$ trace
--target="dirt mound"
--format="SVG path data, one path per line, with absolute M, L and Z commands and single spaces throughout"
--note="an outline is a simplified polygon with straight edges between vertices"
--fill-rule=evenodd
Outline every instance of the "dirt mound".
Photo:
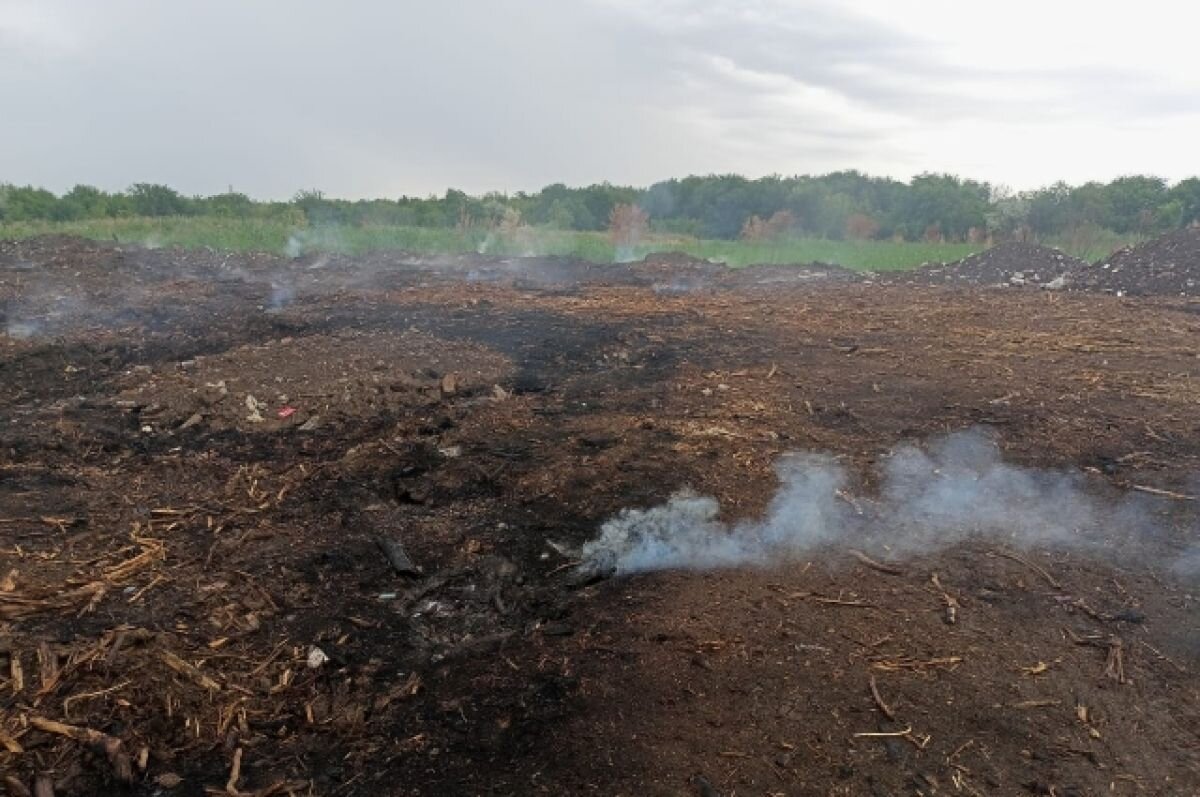
M 834 264 L 815 262 L 808 264 L 785 265 L 771 264 L 758 264 L 736 269 L 730 269 L 722 282 L 731 287 L 755 287 L 775 289 L 824 282 L 856 282 L 862 280 L 862 274 Z
M 1028 286 L 1058 288 L 1064 287 L 1063 275 L 1088 264 L 1056 249 L 1034 244 L 1015 242 L 999 244 L 984 251 L 953 263 L 929 265 L 913 271 L 889 275 L 888 281 L 912 284 L 993 286 Z
M 1091 266 L 1084 265 L 1070 275 L 1071 288 L 1102 291 L 1123 295 L 1157 295 L 1200 296 L 1200 229 L 1185 229 L 1165 235 L 1139 245 L 1118 250 L 1106 260 Z
M 719 288 L 730 290 L 765 288 L 775 289 L 805 286 L 813 283 L 858 281 L 862 278 L 857 272 L 832 264 L 816 262 L 808 264 L 755 264 L 740 268 L 732 268 L 723 263 L 700 259 L 678 252 L 665 252 L 648 255 L 643 261 L 628 265 L 638 284 L 648 284 L 657 293 L 668 295 L 690 293 L 698 290 Z

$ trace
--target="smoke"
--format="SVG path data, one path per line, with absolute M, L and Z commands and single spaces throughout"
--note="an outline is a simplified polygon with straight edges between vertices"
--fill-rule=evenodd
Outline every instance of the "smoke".
M 270 293 L 267 300 L 266 313 L 276 313 L 280 312 L 294 301 L 296 293 L 293 285 L 277 277 L 270 282 Z
M 598 537 L 584 546 L 582 555 L 590 570 L 622 574 L 661 569 L 729 567 L 766 564 L 826 546 L 848 546 L 890 559 L 936 550 L 977 537 L 1019 548 L 1042 546 L 1100 550 L 1120 545 L 1123 556 L 1152 545 L 1161 529 L 1152 516 L 1150 501 L 1141 496 L 1104 496 L 1103 484 L 1090 485 L 1083 473 L 1025 468 L 1004 462 L 994 440 L 973 429 L 937 439 L 924 449 L 908 444 L 895 449 L 876 469 L 880 487 L 872 496 L 852 495 L 850 473 L 832 456 L 808 453 L 785 456 L 777 466 L 780 487 L 762 519 L 729 525 L 719 520 L 717 501 L 688 492 L 677 494 L 664 505 L 642 510 L 626 510 L 603 524 Z M 1200 571 L 1200 545 L 1187 557 L 1192 571 Z
M 1200 577 L 1200 543 L 1195 544 L 1180 557 L 1174 563 L 1171 567 L 1172 572 L 1181 577 L 1186 578 L 1191 578 Z
M 22 294 L 0 307 L 0 319 L 3 323 L 5 335 L 11 339 L 24 341 L 59 334 L 77 323 L 86 323 L 91 320 L 86 313 L 87 302 L 81 295 L 69 290 L 59 290 L 53 285 L 37 283 L 27 286 Z
M 15 320 L 8 320 L 5 326 L 5 335 L 16 340 L 28 340 L 40 334 L 42 326 L 35 321 Z
M 523 225 L 504 225 L 488 230 L 475 246 L 475 252 L 479 255 L 491 255 L 530 258 L 552 254 L 555 250 L 553 235 L 534 227 Z
M 630 243 L 617 245 L 614 250 L 614 257 L 613 262 L 620 264 L 631 263 L 641 259 L 643 255 L 639 255 L 639 251 L 637 247 L 637 241 Z
M 288 258 L 295 259 L 311 252 L 338 252 L 344 250 L 342 237 L 337 227 L 321 226 L 297 230 L 290 234 L 284 248 L 284 253 Z

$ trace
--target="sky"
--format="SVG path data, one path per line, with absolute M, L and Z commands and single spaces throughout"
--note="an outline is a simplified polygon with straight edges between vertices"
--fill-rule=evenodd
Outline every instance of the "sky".
M 0 182 L 40 185 L 61 192 L 80 182 L 115 191 L 136 182 L 164 182 L 187 194 L 212 194 L 232 188 L 258 198 L 287 198 L 304 188 L 346 198 L 440 194 L 450 186 L 472 192 L 537 190 L 550 182 L 644 184 L 690 174 L 818 174 L 847 168 L 904 179 L 923 172 L 951 172 L 1022 190 L 1062 180 L 1073 183 L 1149 173 L 1176 180 L 1200 172 L 1200 53 L 1194 42 L 1200 8 L 1173 0 L 1143 0 L 1137 4 L 1062 0 L 1012 0 L 987 4 L 957 0 L 353 0 L 341 3 L 287 0 L 0 0 Z

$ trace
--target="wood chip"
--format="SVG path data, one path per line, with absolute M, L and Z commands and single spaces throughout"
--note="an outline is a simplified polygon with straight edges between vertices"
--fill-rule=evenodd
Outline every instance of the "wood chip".
M 114 777 L 123 782 L 130 783 L 134 780 L 132 762 L 120 739 L 90 728 L 69 725 L 37 716 L 30 716 L 29 723 L 36 729 L 75 740 L 95 749 L 106 756 L 113 770 Z
M 196 667 L 169 651 L 160 651 L 160 656 L 164 663 L 173 670 L 190 678 L 203 688 L 218 692 L 222 688 L 220 684 L 202 672 Z

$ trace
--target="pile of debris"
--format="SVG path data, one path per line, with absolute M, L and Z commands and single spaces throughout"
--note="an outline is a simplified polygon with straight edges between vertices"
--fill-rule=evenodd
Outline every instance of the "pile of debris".
M 1071 287 L 1075 289 L 1101 291 L 1119 295 L 1139 295 L 1200 296 L 1200 228 L 1189 228 L 1167 234 L 1135 246 L 1122 248 L 1106 259 L 1094 265 L 1082 267 L 1070 275 Z
M 1067 286 L 1069 279 L 1068 274 L 1087 267 L 1087 263 L 1053 248 L 1021 242 L 1006 242 L 952 263 L 927 265 L 913 271 L 888 274 L 888 281 L 912 285 L 943 285 L 1016 287 L 1029 286 L 1057 290 Z
M 857 282 L 863 279 L 862 273 L 834 264 L 814 262 L 809 264 L 780 265 L 774 264 L 756 264 L 741 268 L 728 269 L 722 280 L 723 284 L 731 288 L 746 288 L 755 287 L 775 289 L 791 286 L 797 286 L 815 282 L 834 282 L 838 283 Z

